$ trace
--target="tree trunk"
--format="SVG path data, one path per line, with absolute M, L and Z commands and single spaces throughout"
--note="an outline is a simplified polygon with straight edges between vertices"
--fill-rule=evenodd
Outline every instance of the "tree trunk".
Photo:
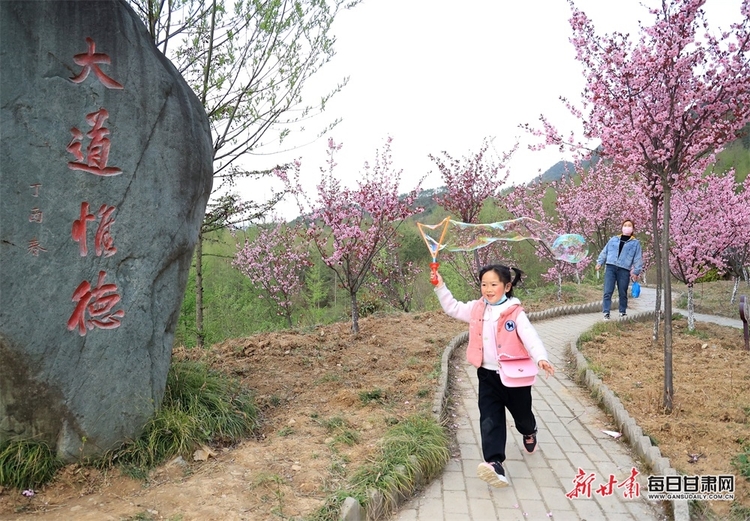
M 740 277 L 736 276 L 735 275 L 732 293 L 730 301 L 730 303 L 734 304 L 736 297 L 739 285 Z
M 671 188 L 665 180 L 664 184 L 663 203 L 663 220 L 661 252 L 662 277 L 664 282 L 664 316 L 665 320 L 664 329 L 664 385 L 663 406 L 666 413 L 671 414 L 673 407 L 672 339 L 672 311 L 671 288 L 671 281 L 669 265 L 669 230 L 671 213 L 670 209 L 671 199 Z
M 203 327 L 203 291 L 202 280 L 203 276 L 202 271 L 202 231 L 199 231 L 199 233 L 195 251 L 196 259 L 195 266 L 196 264 L 196 343 L 199 348 L 203 348 L 205 344 L 205 333 Z
M 661 306 L 663 283 L 661 256 L 661 244 L 658 223 L 658 216 L 659 200 L 656 198 L 651 198 L 651 217 L 652 233 L 656 266 L 657 270 L 656 277 L 656 293 L 655 310 L 652 337 L 653 344 L 656 345 L 659 338 L 659 325 L 661 316 Z
M 693 332 L 695 329 L 694 304 L 694 284 L 688 284 L 688 302 L 688 331 Z
M 284 310 L 285 312 L 285 316 L 287 323 L 289 329 L 292 329 L 293 325 L 292 318 L 292 312 L 291 308 L 288 308 Z
M 560 301 L 562 300 L 562 277 L 560 272 L 558 270 L 557 281 L 557 300 Z
M 359 333 L 359 327 L 358 323 L 359 313 L 358 315 L 357 292 L 353 292 L 350 294 L 351 298 L 351 310 L 352 322 L 351 331 L 355 334 Z

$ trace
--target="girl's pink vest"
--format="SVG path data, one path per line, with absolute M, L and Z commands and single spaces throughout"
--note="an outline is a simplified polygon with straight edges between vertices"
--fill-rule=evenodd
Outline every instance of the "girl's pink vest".
M 516 321 L 517 316 L 524 309 L 517 304 L 510 307 L 502 313 L 498 320 L 498 329 L 496 335 L 498 354 L 502 353 L 510 358 L 530 358 L 528 353 L 516 331 L 517 326 Z M 482 338 L 483 330 L 484 314 L 487 303 L 481 299 L 476 301 L 472 309 L 469 325 L 469 339 L 466 353 L 467 361 L 476 367 L 481 367 L 483 360 L 483 342 Z

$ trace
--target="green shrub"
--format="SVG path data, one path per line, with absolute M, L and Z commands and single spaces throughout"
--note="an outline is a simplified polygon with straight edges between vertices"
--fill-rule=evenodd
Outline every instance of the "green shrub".
M 365 405 L 371 402 L 381 402 L 384 400 L 385 394 L 381 389 L 375 389 L 371 391 L 361 391 L 359 394 L 360 401 Z
M 704 275 L 696 280 L 695 283 L 712 282 L 722 280 L 722 277 L 719 272 L 717 268 L 712 268 Z
M 57 471 L 63 464 L 61 460 L 57 458 L 50 447 L 45 443 L 28 439 L 24 440 L 11 440 L 0 445 L 0 485 L 20 489 L 32 489 L 44 484 L 51 480 Z
M 161 409 L 146 425 L 140 437 L 123 445 L 105 457 L 105 461 L 142 469 L 151 468 L 171 457 L 178 455 L 188 455 L 202 444 L 211 443 L 227 443 L 235 441 L 251 433 L 257 426 L 257 411 L 250 394 L 242 389 L 237 381 L 209 368 L 205 363 L 191 361 L 177 361 L 170 367 L 165 394 Z
M 422 416 L 413 416 L 401 422 L 386 433 L 375 461 L 360 468 L 351 479 L 354 489 L 364 494 L 369 489 L 379 490 L 386 498 L 391 498 L 400 492 L 409 492 L 414 485 L 414 479 L 418 472 L 427 478 L 437 475 L 449 459 L 448 440 L 444 429 L 433 420 Z

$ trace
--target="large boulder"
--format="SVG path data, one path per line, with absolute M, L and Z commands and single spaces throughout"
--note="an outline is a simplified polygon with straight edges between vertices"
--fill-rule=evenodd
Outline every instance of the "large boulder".
M 156 49 L 142 23 L 125 1 L 0 1 L 0 293 L 0 443 L 16 437 L 48 441 L 67 460 L 101 453 L 138 434 L 161 403 L 169 367 L 174 334 L 194 248 L 212 185 L 212 145 L 208 120 L 200 102 L 170 62 Z

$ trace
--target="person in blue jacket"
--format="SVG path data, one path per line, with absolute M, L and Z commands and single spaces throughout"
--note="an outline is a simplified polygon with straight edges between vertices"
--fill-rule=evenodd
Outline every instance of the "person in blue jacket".
M 619 311 L 620 317 L 626 317 L 628 299 L 627 298 L 628 287 L 631 280 L 636 281 L 642 269 L 642 250 L 639 240 L 633 237 L 634 225 L 632 219 L 626 219 L 622 224 L 622 234 L 611 238 L 598 257 L 596 267 L 598 271 L 602 265 L 606 265 L 604 279 L 603 307 L 604 319 L 609 321 L 610 317 L 611 300 L 615 285 L 617 285 L 619 298 Z

